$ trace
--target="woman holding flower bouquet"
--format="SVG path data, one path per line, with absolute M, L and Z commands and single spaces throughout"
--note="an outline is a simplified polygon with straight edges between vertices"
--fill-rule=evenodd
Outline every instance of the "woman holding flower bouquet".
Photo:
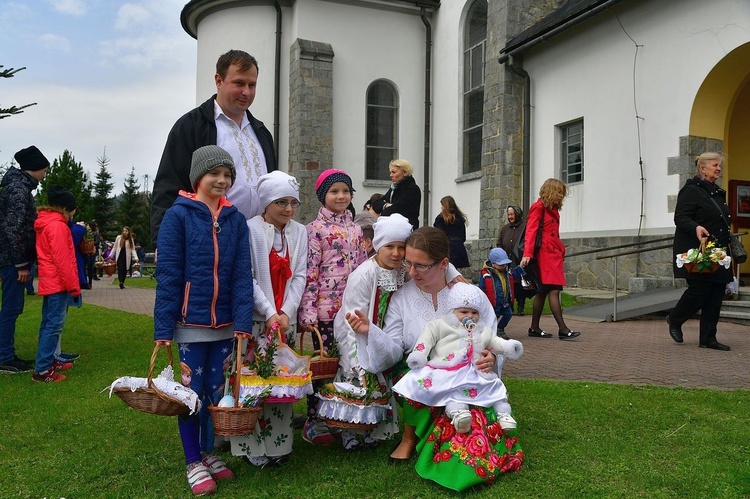
M 700 247 L 702 238 L 708 238 L 708 251 L 712 248 L 727 248 L 729 244 L 730 229 L 729 225 L 730 215 L 726 200 L 726 191 L 717 184 L 722 170 L 723 155 L 715 153 L 704 153 L 696 158 L 697 175 L 686 182 L 684 187 L 679 191 L 674 218 L 676 227 L 673 246 L 675 261 L 678 256 Z M 667 316 L 668 330 L 671 337 L 677 343 L 683 343 L 682 325 L 697 312 L 701 310 L 699 342 L 701 348 L 729 351 L 730 347 L 719 342 L 716 337 L 717 327 L 726 286 L 733 278 L 731 269 L 720 265 L 702 272 L 689 272 L 686 266 L 679 267 L 673 262 L 675 278 L 686 278 L 688 286 L 677 304 Z

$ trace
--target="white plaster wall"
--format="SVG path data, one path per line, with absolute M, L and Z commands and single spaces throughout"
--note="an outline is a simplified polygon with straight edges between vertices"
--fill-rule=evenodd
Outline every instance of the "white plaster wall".
M 432 121 L 433 125 L 432 136 L 431 160 L 433 171 L 431 187 L 429 220 L 431 225 L 435 217 L 440 211 L 440 199 L 447 195 L 453 196 L 458 206 L 468 216 L 467 240 L 479 238 L 480 198 L 480 179 L 456 183 L 455 179 L 461 175 L 462 165 L 462 117 L 463 39 L 463 27 L 467 2 L 463 0 L 442 2 L 433 19 Z M 488 214 L 494 218 L 498 214 Z M 486 212 L 480 216 L 489 216 Z
M 563 233 L 638 229 L 641 198 L 638 137 L 634 105 L 634 94 L 640 120 L 640 147 L 646 177 L 643 226 L 647 231 L 673 228 L 673 215 L 667 210 L 667 195 L 678 193 L 678 177 L 667 175 L 667 158 L 678 155 L 679 137 L 687 135 L 691 108 L 697 92 L 707 73 L 724 55 L 750 39 L 750 3 L 736 0 L 674 0 L 654 2 L 623 2 L 615 8 L 626 31 L 640 45 L 635 70 L 635 95 L 633 81 L 635 46 L 622 29 L 613 14 L 607 13 L 524 54 L 524 65 L 532 79 L 532 194 L 536 193 L 542 182 L 559 172 L 557 125 L 584 117 L 584 183 L 571 186 L 572 192 L 563 209 L 561 227 Z
M 414 177 L 418 184 L 423 183 L 423 106 L 424 30 L 420 16 L 385 10 L 317 0 L 296 1 L 294 8 L 295 27 L 294 37 L 332 44 L 334 53 L 333 64 L 333 127 L 334 167 L 342 169 L 351 175 L 356 189 L 354 204 L 358 211 L 373 192 L 386 192 L 388 186 L 363 187 L 365 158 L 366 92 L 371 82 L 384 78 L 395 85 L 399 99 L 399 157 L 408 159 L 414 167 Z
M 274 126 L 274 95 L 276 10 L 271 6 L 245 6 L 219 10 L 202 19 L 198 25 L 198 37 L 196 95 L 196 104 L 200 104 L 216 92 L 214 77 L 216 61 L 220 55 L 231 49 L 238 49 L 246 51 L 257 59 L 260 68 L 255 100 L 249 109 L 256 118 L 262 121 L 272 134 Z M 283 170 L 288 170 L 288 87 L 289 47 L 292 42 L 291 33 L 292 20 L 290 8 L 282 8 L 282 25 L 280 103 L 280 135 L 277 147 L 279 151 L 278 165 Z

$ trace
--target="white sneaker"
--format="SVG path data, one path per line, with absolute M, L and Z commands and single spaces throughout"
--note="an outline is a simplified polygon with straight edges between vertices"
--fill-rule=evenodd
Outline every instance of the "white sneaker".
M 500 425 L 503 430 L 511 430 L 516 429 L 517 425 L 516 421 L 510 414 L 506 413 L 498 414 L 498 421 Z
M 466 410 L 460 410 L 453 415 L 452 419 L 452 423 L 454 427 L 458 433 L 466 433 L 470 432 L 472 419 L 470 411 Z

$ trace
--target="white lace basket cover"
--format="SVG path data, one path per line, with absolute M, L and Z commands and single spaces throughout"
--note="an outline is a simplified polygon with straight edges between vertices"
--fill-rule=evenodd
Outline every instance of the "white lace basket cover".
M 201 410 L 201 403 L 196 392 L 188 387 L 174 381 L 174 374 L 172 366 L 168 365 L 158 376 L 152 379 L 152 386 L 159 391 L 184 403 L 190 410 L 190 414 L 194 414 Z M 115 380 L 111 385 L 105 388 L 102 391 L 109 389 L 109 396 L 111 397 L 114 390 L 118 388 L 129 388 L 133 393 L 139 388 L 148 388 L 148 378 L 125 376 Z
M 326 396 L 316 393 L 316 397 L 320 400 L 318 405 L 317 414 L 321 418 L 351 423 L 376 425 L 386 418 L 388 412 L 392 407 L 386 404 L 371 403 L 367 405 L 363 405 L 346 396 L 345 394 L 358 395 L 363 396 L 365 393 L 365 389 L 346 382 L 334 382 L 333 384 L 336 389 L 343 396 Z

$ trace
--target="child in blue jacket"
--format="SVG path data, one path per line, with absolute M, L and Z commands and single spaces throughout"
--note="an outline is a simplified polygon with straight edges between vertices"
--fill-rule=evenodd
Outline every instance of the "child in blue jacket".
M 522 267 L 518 266 L 509 271 L 508 266 L 511 262 L 507 254 L 503 249 L 498 247 L 491 250 L 488 259 L 481 270 L 478 285 L 487 296 L 495 311 L 496 317 L 498 318 L 497 335 L 504 339 L 508 339 L 505 328 L 513 315 L 514 289 L 514 282 L 520 279 L 525 273 Z
M 233 479 L 234 475 L 219 457 L 212 455 L 214 435 L 207 407 L 212 403 L 214 394 L 224 383 L 223 362 L 231 351 L 235 332 L 251 333 L 254 306 L 251 253 L 246 218 L 224 197 L 236 178 L 234 163 L 229 153 L 214 144 L 197 149 L 193 154 L 190 178 L 194 193 L 182 191 L 170 209 L 166 212 L 158 235 L 157 286 L 154 314 L 156 343 L 163 345 L 173 341 L 179 345 L 180 360 L 192 371 L 190 386 L 201 398 L 202 408 L 199 414 L 178 416 L 178 424 L 187 466 L 187 479 L 193 493 L 201 496 L 216 491 L 216 480 Z

